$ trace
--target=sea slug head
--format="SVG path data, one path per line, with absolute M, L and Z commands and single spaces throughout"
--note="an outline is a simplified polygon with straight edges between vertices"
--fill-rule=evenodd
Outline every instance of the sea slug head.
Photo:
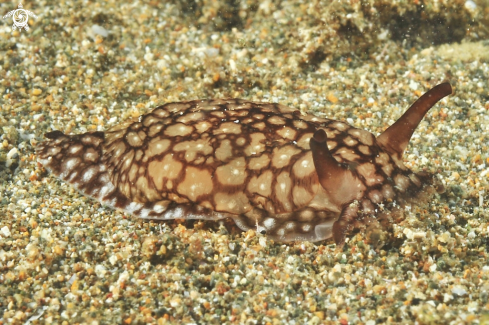
M 369 148 L 370 153 L 375 151 L 375 155 L 361 157 L 356 161 L 337 161 L 327 145 L 327 135 L 325 129 L 317 129 L 310 140 L 310 146 L 318 179 L 329 200 L 338 205 L 342 212 L 333 226 L 333 237 L 338 246 L 342 247 L 347 232 L 352 229 L 354 222 L 361 219 L 361 215 L 370 214 L 374 215 L 377 211 L 377 207 L 383 207 L 384 203 L 412 197 L 419 192 L 425 184 L 430 183 L 431 177 L 422 173 L 415 174 L 403 165 L 402 158 L 405 150 L 414 131 L 428 110 L 444 97 L 452 93 L 452 89 L 449 83 L 445 82 L 434 87 L 422 96 L 392 125 L 380 135 Z

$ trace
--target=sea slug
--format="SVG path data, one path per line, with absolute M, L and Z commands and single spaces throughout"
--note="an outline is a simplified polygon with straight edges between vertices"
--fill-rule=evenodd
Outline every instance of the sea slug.
M 279 104 L 255 102 L 239 99 L 217 99 L 167 103 L 134 120 L 123 123 L 105 132 L 93 132 L 68 136 L 57 130 L 45 135 L 47 139 L 36 148 L 39 161 L 56 176 L 72 184 L 81 192 L 98 200 L 103 204 L 120 209 L 139 218 L 165 220 L 177 218 L 200 219 L 218 219 L 230 217 L 244 230 L 254 228 L 276 240 L 283 241 L 303 240 L 318 241 L 333 237 L 339 248 L 344 244 L 347 233 L 364 220 L 375 216 L 380 206 L 401 201 L 420 192 L 425 184 L 430 182 L 430 177 L 412 172 L 403 164 L 402 156 L 415 129 L 428 110 L 440 100 L 453 92 L 450 84 L 445 82 L 434 87 L 416 101 L 399 120 L 377 137 L 366 131 L 352 127 L 343 122 L 309 115 L 301 115 L 299 111 Z

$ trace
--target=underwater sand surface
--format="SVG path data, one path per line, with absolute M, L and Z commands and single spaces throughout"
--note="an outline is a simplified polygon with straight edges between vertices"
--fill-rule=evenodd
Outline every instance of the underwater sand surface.
M 38 16 L 29 18 L 29 31 L 11 31 L 12 20 L 3 20 L 0 31 L 0 324 L 303 324 L 489 324 L 489 266 L 487 260 L 489 224 L 489 145 L 488 44 L 477 24 L 484 21 L 479 3 L 454 1 L 451 9 L 425 5 L 424 21 L 412 14 L 415 4 L 391 5 L 389 14 L 410 16 L 406 23 L 427 26 L 438 18 L 447 24 L 417 30 L 414 36 L 382 15 L 355 5 L 287 2 L 242 3 L 234 7 L 223 2 L 177 3 L 140 2 L 128 4 L 113 1 L 86 3 L 40 1 L 23 5 Z M 342 252 L 336 254 L 334 242 L 280 244 L 252 231 L 242 233 L 231 220 L 221 223 L 178 220 L 171 222 L 142 221 L 103 206 L 49 175 L 36 160 L 33 146 L 51 129 L 74 134 L 105 129 L 144 113 L 162 103 L 203 98 L 240 97 L 248 100 L 276 102 L 324 117 L 340 120 L 377 135 L 394 122 L 417 97 L 444 80 L 450 80 L 455 93 L 435 106 L 417 128 L 403 160 L 410 169 L 435 173 L 447 190 L 442 194 L 428 194 L 403 210 L 398 221 L 384 231 L 367 229 L 351 234 Z M 2 15 L 16 8 L 17 3 L 0 4 Z M 468 16 L 476 19 L 468 33 L 463 25 Z

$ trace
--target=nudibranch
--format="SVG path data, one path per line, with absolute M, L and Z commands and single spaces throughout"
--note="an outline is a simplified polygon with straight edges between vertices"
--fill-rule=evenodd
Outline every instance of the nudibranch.
M 401 201 L 418 193 L 431 178 L 411 171 L 403 163 L 402 156 L 415 129 L 429 109 L 453 91 L 450 84 L 446 82 L 436 86 L 423 95 L 392 125 L 377 137 L 370 133 L 339 121 L 302 114 L 297 110 L 274 103 L 253 102 L 240 99 L 214 99 L 167 103 L 136 119 L 118 125 L 105 132 L 91 132 L 75 135 L 66 135 L 59 131 L 50 132 L 45 135 L 47 139 L 36 147 L 39 162 L 54 175 L 72 184 L 77 190 L 109 206 L 144 219 L 168 220 L 177 218 L 214 220 L 231 217 L 242 230 L 254 229 L 278 241 L 318 241 L 332 238 L 340 248 L 344 243 L 347 233 L 378 213 L 379 207 Z

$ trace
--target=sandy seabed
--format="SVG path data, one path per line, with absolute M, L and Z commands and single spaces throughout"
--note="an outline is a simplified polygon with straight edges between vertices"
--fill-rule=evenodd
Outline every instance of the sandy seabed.
M 484 41 L 484 9 L 480 2 L 425 2 L 422 9 L 415 4 L 372 5 L 367 9 L 353 1 L 329 5 L 319 2 L 168 2 L 144 1 L 132 3 L 108 2 L 39 1 L 22 3 L 38 16 L 29 18 L 29 31 L 11 31 L 11 20 L 3 20 L 0 34 L 0 324 L 306 324 L 489 324 L 488 206 L 489 140 L 489 43 Z M 417 97 L 442 80 L 450 80 L 455 92 L 431 110 L 416 131 L 404 159 L 408 168 L 435 173 L 447 191 L 410 204 L 388 231 L 372 234 L 363 230 L 350 235 L 342 253 L 335 253 L 334 242 L 280 244 L 252 231 L 242 233 L 231 223 L 176 221 L 163 223 L 140 221 L 81 195 L 69 185 L 50 176 L 36 160 L 34 147 L 46 131 L 59 130 L 72 134 L 105 129 L 146 112 L 163 103 L 190 99 L 231 97 L 282 103 L 309 113 L 343 121 L 377 135 L 396 120 Z M 17 3 L 1 3 L 1 15 L 16 8 Z

